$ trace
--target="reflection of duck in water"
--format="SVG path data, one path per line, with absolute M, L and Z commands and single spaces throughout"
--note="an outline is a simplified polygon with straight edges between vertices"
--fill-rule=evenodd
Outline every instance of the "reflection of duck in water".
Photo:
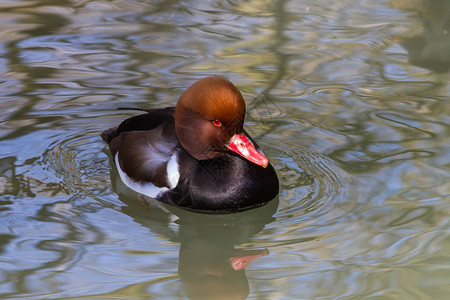
M 407 50 L 410 63 L 422 67 L 438 72 L 447 72 L 450 68 L 450 1 L 446 0 L 391 0 L 391 7 L 404 10 L 414 10 L 418 12 L 424 24 L 424 33 L 411 38 L 407 38 L 401 41 L 402 46 Z
M 245 102 L 239 90 L 230 82 L 220 77 L 209 77 L 197 81 L 182 94 L 176 107 L 144 110 L 148 113 L 128 118 L 116 128 L 112 128 L 103 132 L 102 137 L 108 144 L 122 181 L 130 188 L 142 194 L 182 208 L 211 213 L 235 212 L 264 205 L 275 197 L 279 190 L 277 175 L 260 148 L 245 131 L 243 127 L 245 115 Z
M 147 199 L 149 208 L 145 211 L 136 200 L 136 196 L 123 185 L 116 172 L 111 170 L 111 181 L 122 202 L 126 204 L 122 207 L 122 211 L 133 218 L 138 223 L 148 228 L 153 232 L 180 244 L 178 273 L 187 297 L 191 299 L 245 299 L 249 293 L 249 284 L 244 270 L 253 259 L 270 254 L 267 249 L 238 250 L 234 246 L 248 242 L 249 238 L 256 234 L 267 224 L 274 220 L 273 215 L 276 211 L 278 206 L 278 201 L 272 201 L 265 206 L 236 214 L 218 215 L 209 215 L 193 213 L 168 205 L 162 204 L 155 200 Z M 178 231 L 174 229 L 173 220 L 177 216 Z
M 202 228 L 198 226 L 181 226 L 179 234 L 180 238 L 179 267 L 178 272 L 185 289 L 186 295 L 191 299 L 245 299 L 249 293 L 249 285 L 244 269 L 254 258 L 265 256 L 269 254 L 268 249 L 256 250 L 243 250 L 239 251 L 235 249 L 234 244 L 236 242 L 235 237 L 228 236 L 232 231 L 235 236 L 239 232 L 240 228 L 227 228 L 219 225 Z

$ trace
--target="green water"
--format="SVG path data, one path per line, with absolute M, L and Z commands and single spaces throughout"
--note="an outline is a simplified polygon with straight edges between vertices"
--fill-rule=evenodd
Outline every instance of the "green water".
M 170 1 L 0 0 L 0 298 L 14 299 L 448 299 L 450 292 L 450 138 L 449 131 L 450 2 L 441 0 L 357 1 Z M 281 184 L 280 195 L 265 207 L 238 214 L 219 216 L 205 216 L 151 203 L 146 210 L 135 195 L 120 182 L 99 133 L 136 113 L 115 110 L 122 106 L 153 108 L 174 105 L 182 92 L 197 79 L 213 74 L 227 77 L 242 91 L 247 104 L 246 129 L 258 142 L 277 171 Z M 258 254 L 244 269 L 233 270 L 229 259 Z

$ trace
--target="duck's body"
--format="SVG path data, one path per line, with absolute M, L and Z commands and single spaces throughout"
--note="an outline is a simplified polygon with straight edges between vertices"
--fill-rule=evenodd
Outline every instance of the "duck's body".
M 245 108 L 242 97 L 233 85 L 220 77 L 209 77 L 199 81 L 192 86 L 181 96 L 176 108 L 172 107 L 146 110 L 147 113 L 127 119 L 116 128 L 112 128 L 102 133 L 102 137 L 108 144 L 122 181 L 130 188 L 142 194 L 182 208 L 213 213 L 234 212 L 264 205 L 278 194 L 278 180 L 275 172 L 257 144 L 249 137 L 242 127 Z

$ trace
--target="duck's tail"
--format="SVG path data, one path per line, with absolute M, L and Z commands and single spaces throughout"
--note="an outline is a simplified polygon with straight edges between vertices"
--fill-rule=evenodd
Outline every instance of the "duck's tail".
M 101 133 L 101 137 L 105 142 L 109 144 L 117 135 L 116 133 L 117 127 L 113 127 L 106 130 Z
M 153 109 L 144 109 L 140 108 L 124 107 L 119 107 L 116 109 L 121 110 L 133 110 L 140 111 L 149 112 Z
M 106 130 L 101 133 L 101 137 L 105 142 L 109 144 L 117 135 L 117 127 L 113 127 Z M 117 110 L 133 110 L 140 111 L 149 112 L 149 110 L 145 109 L 129 107 L 118 107 Z

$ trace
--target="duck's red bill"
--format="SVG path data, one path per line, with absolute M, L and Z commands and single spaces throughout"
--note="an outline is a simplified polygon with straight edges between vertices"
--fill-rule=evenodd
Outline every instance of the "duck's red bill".
M 228 149 L 240 155 L 250 161 L 265 168 L 268 166 L 268 159 L 262 154 L 256 150 L 256 149 L 243 132 L 242 134 L 236 134 L 232 137 L 227 145 Z

